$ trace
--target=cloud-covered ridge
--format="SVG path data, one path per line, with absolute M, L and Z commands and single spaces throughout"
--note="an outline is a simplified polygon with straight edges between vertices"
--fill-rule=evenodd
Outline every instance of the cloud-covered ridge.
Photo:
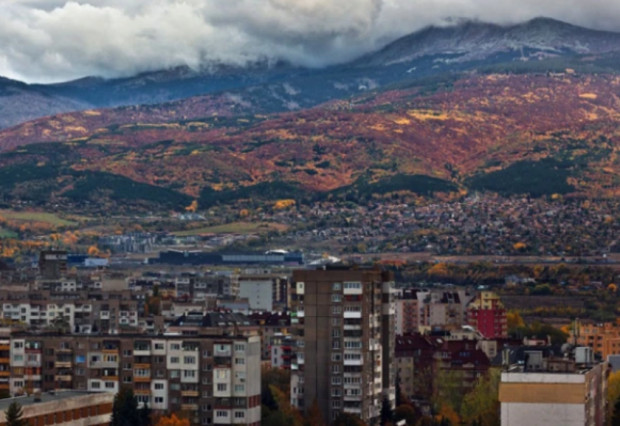
M 506 24 L 524 21 L 539 16 L 546 16 L 593 28 L 620 31 L 620 3 L 616 0 L 522 0 L 516 6 L 514 0 L 345 0 L 108 0 L 4 0 L 0 17 L 0 75 L 23 80 L 44 82 L 65 80 L 90 75 L 113 77 L 131 75 L 139 72 L 183 65 L 196 68 L 209 63 L 240 65 L 262 60 L 285 60 L 297 65 L 320 66 L 346 61 L 373 50 L 393 39 L 432 24 L 441 24 L 454 17 Z

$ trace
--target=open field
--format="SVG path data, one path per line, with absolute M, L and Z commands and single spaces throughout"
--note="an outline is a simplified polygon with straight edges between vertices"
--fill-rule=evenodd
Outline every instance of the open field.
M 17 234 L 12 231 L 5 229 L 0 227 L 0 238 L 13 238 L 17 236 Z
M 0 210 L 0 216 L 1 216 L 9 220 L 14 220 L 28 222 L 41 222 L 49 224 L 56 227 L 70 227 L 78 225 L 78 222 L 64 219 L 54 213 L 50 213 L 29 211 Z
M 262 233 L 266 233 L 272 231 L 285 231 L 289 227 L 285 225 L 275 223 L 259 222 L 255 223 L 249 222 L 234 222 L 228 224 L 206 227 L 198 228 L 190 230 L 175 232 L 175 236 L 190 236 L 206 234 L 239 234 Z

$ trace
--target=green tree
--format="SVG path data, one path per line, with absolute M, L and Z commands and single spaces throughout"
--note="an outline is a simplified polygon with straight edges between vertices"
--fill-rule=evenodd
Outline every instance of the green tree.
M 608 419 L 613 419 L 615 415 L 619 422 L 617 424 L 620 426 L 620 411 L 615 407 L 618 405 L 618 401 L 620 401 L 620 371 L 616 371 L 618 372 L 613 372 L 609 375 L 608 380 L 607 404 L 608 410 Z
M 25 426 L 28 424 L 26 420 L 22 419 L 23 413 L 21 405 L 17 402 L 13 401 L 8 407 L 5 412 L 6 426 Z
M 610 425 L 613 426 L 620 426 L 620 398 L 615 401 L 612 414 L 610 421 Z
M 393 420 L 393 413 L 391 405 L 389 399 L 385 396 L 382 401 L 381 412 L 380 410 L 381 420 L 381 425 L 391 424 Z
M 469 392 L 464 397 L 461 409 L 461 419 L 466 424 L 477 424 L 481 426 L 493 426 L 500 423 L 500 404 L 498 400 L 500 376 L 500 370 L 493 369 L 488 372 L 486 376 L 479 378 L 474 388 Z
M 138 403 L 132 389 L 128 387 L 122 387 L 120 391 L 116 394 L 114 398 L 110 426 L 132 426 L 141 425 L 141 420 L 138 408 Z

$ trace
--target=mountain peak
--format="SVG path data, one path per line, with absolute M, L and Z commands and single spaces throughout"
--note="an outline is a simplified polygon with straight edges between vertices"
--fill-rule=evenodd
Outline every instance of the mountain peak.
M 508 25 L 493 24 L 470 20 L 458 21 L 454 25 L 440 26 L 431 26 L 398 39 L 375 54 L 367 55 L 358 61 L 358 65 L 365 66 L 390 65 L 411 62 L 423 57 L 450 55 L 453 62 L 479 61 L 498 54 L 508 55 L 507 60 L 528 60 L 561 53 L 578 54 L 594 54 L 620 51 L 620 33 L 592 30 L 550 18 L 539 17 L 523 23 Z

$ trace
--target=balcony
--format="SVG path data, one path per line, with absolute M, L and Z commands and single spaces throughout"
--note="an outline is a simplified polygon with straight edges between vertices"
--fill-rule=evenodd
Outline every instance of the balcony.
M 151 364 L 149 363 L 135 363 L 133 366 L 133 368 L 137 369 L 141 369 L 150 370 L 151 368 Z
M 199 409 L 199 405 L 197 404 L 181 404 L 181 411 L 196 411 Z
M 151 356 L 152 353 L 150 348 L 134 348 L 133 356 Z
M 350 318 L 362 318 L 362 313 L 359 311 L 345 311 L 343 314 L 343 315 L 345 319 Z
M 200 395 L 199 391 L 197 390 L 182 390 L 181 392 L 181 396 L 184 397 L 199 397 Z
M 151 376 L 136 376 L 134 375 L 133 379 L 135 383 L 147 383 L 151 381 Z
M 56 375 L 55 377 L 54 375 L 56 383 L 57 382 L 59 381 L 64 382 L 71 382 L 72 380 L 72 375 Z
M 56 361 L 54 364 L 55 368 L 70 368 L 72 367 L 72 363 L 69 361 Z
M 232 353 L 230 345 L 225 346 L 223 347 L 219 345 L 214 345 L 214 357 L 231 357 Z

